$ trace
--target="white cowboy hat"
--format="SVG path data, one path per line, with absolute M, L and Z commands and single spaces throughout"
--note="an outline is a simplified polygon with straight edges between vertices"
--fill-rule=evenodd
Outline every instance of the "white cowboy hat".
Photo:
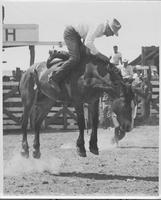
M 109 25 L 111 29 L 116 36 L 118 36 L 118 32 L 121 27 L 121 26 L 120 22 L 116 19 L 114 18 L 110 24 L 109 22 Z

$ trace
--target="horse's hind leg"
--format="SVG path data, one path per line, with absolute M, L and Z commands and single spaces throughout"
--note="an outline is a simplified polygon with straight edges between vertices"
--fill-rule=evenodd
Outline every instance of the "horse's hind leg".
M 36 105 L 35 116 L 36 116 L 35 119 L 35 133 L 33 146 L 34 150 L 33 153 L 33 157 L 39 159 L 41 155 L 40 150 L 40 137 L 39 137 L 41 125 L 44 119 L 49 112 L 53 105 L 53 101 L 47 98 L 46 98 L 41 102 L 40 102 Z
M 32 71 L 27 71 L 27 72 L 23 74 L 19 85 L 19 89 L 21 97 L 22 102 L 24 109 L 22 117 L 22 148 L 21 155 L 25 157 L 29 157 L 29 148 L 27 138 L 27 131 L 28 119 L 30 116 L 31 111 L 36 99 L 37 93 L 37 92 L 34 88 L 34 83 L 35 83 L 33 75 L 31 72 Z
M 86 152 L 84 144 L 84 136 L 85 122 L 84 115 L 83 104 L 79 103 L 81 104 L 75 106 L 75 108 L 77 115 L 79 131 L 79 138 L 78 136 L 76 147 L 77 147 L 77 151 L 79 155 L 79 156 L 84 157 L 86 157 Z
M 21 155 L 24 157 L 28 158 L 29 156 L 29 148 L 27 138 L 27 130 L 28 120 L 32 107 L 31 103 L 30 105 L 26 106 L 24 106 L 24 110 L 22 118 L 22 129 L 23 133 L 22 138 L 22 146 Z
M 99 153 L 98 147 L 97 144 L 97 132 L 98 124 L 99 112 L 98 114 L 99 110 L 99 100 L 96 101 L 96 102 L 90 105 L 90 112 L 92 115 L 92 131 L 89 143 L 89 146 L 90 152 L 96 155 L 100 154 Z

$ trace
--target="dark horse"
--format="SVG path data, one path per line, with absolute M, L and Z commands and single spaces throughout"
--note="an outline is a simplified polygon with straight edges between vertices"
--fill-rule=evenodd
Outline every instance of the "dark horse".
M 77 119 L 79 130 L 79 134 L 76 145 L 78 154 L 84 158 L 86 155 L 86 151 L 84 143 L 84 134 L 85 126 L 84 111 L 83 107 L 84 103 L 88 103 L 92 118 L 91 130 L 92 129 L 89 145 L 90 152 L 96 155 L 99 154 L 97 143 L 97 136 L 99 103 L 99 99 L 104 92 L 106 92 L 113 97 L 113 109 L 116 114 L 120 129 L 124 132 L 127 132 L 131 130 L 132 113 L 131 102 L 133 98 L 129 92 L 132 89 L 122 83 L 122 77 L 111 63 L 106 64 L 92 56 L 82 53 L 81 57 L 82 59 L 78 67 L 69 74 L 66 79 L 60 84 L 61 92 L 59 93 L 50 85 L 48 80 L 52 73 L 60 67 L 64 61 L 60 61 L 54 64 L 51 68 L 47 69 L 46 62 L 35 64 L 28 69 L 22 76 L 19 87 L 23 105 L 24 106 L 24 110 L 22 118 L 22 129 L 23 133 L 21 154 L 27 158 L 29 155 L 29 148 L 27 138 L 27 129 L 28 119 L 31 113 L 33 106 L 36 106 L 35 112 L 34 127 L 35 134 L 33 148 L 34 146 L 33 157 L 38 158 L 40 157 L 40 145 L 39 134 L 41 126 L 43 120 L 57 101 L 66 102 L 72 102 L 77 114 Z M 110 81 L 117 86 L 111 87 Z

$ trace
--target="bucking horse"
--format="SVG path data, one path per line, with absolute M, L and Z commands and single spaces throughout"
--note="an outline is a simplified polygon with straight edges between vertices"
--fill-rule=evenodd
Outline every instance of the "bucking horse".
M 89 106 L 89 110 L 91 114 L 91 134 L 89 142 L 89 149 L 92 154 L 99 155 L 99 149 L 97 143 L 97 133 L 99 118 L 99 100 L 102 95 L 105 92 L 113 98 L 112 107 L 113 112 L 116 114 L 119 125 L 115 130 L 118 136 L 130 131 L 132 128 L 132 114 L 133 110 L 132 106 L 132 102 L 134 98 L 134 91 L 131 86 L 124 83 L 120 73 L 112 63 L 105 63 L 98 59 L 93 54 L 86 54 L 84 48 L 81 52 L 81 60 L 78 66 L 70 72 L 64 81 L 60 85 L 61 92 L 56 91 L 49 82 L 49 79 L 54 73 L 66 61 L 63 57 L 59 61 L 55 61 L 50 68 L 47 68 L 47 62 L 43 62 L 35 64 L 28 68 L 26 72 L 22 75 L 19 86 L 22 102 L 24 109 L 22 117 L 22 130 L 23 134 L 21 155 L 27 158 L 29 157 L 29 147 L 27 139 L 27 126 L 30 115 L 34 106 L 36 107 L 35 112 L 34 125 L 33 158 L 40 158 L 41 155 L 40 150 L 40 130 L 42 122 L 56 102 L 64 102 L 66 103 L 71 102 L 75 109 L 77 116 L 77 122 L 79 130 L 79 135 L 76 144 L 78 154 L 82 157 L 86 157 L 86 153 L 84 137 L 85 123 L 83 106 L 86 102 Z

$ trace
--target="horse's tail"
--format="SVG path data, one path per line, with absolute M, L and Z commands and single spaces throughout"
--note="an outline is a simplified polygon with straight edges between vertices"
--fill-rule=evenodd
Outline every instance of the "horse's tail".
M 22 80 L 22 78 L 24 74 L 24 73 L 23 71 L 19 80 L 17 88 L 19 95 L 21 95 L 20 85 Z
M 38 73 L 36 69 L 34 69 L 34 77 L 35 83 L 36 85 L 38 90 L 40 90 L 40 84 L 38 76 Z

